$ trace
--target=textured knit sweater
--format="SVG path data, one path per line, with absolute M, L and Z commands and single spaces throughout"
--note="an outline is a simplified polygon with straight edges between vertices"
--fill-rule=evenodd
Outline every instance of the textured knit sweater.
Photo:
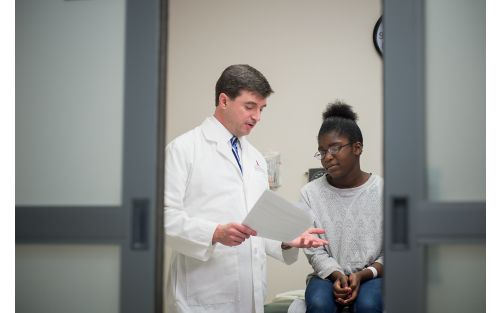
M 326 278 L 335 271 L 339 271 L 347 275 L 359 271 L 375 262 L 383 264 L 383 207 L 382 203 L 383 191 L 383 181 L 381 177 L 373 174 L 363 185 L 353 188 L 341 189 L 331 186 L 324 175 L 304 186 L 301 191 L 301 205 L 312 214 L 316 227 L 324 228 L 326 232 L 322 237 L 330 242 L 326 247 L 303 249 L 314 271 L 313 275 Z

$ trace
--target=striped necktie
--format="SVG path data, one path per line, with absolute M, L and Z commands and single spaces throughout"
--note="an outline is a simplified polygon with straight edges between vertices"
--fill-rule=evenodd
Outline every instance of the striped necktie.
M 237 162 L 241 172 L 242 174 L 242 167 L 241 165 L 239 156 L 238 151 L 238 138 L 235 136 L 233 136 L 230 141 L 231 143 L 232 148 L 232 152 Z

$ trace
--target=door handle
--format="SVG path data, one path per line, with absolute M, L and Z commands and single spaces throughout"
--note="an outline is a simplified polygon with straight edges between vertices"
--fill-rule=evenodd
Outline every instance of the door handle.
M 132 237 L 131 248 L 134 250 L 144 250 L 148 249 L 148 236 L 149 214 L 149 200 L 144 198 L 139 198 L 137 199 L 132 199 Z
M 392 197 L 391 202 L 391 246 L 392 250 L 406 250 L 409 248 L 408 231 L 408 199 L 405 195 L 404 197 L 398 196 L 396 197 Z

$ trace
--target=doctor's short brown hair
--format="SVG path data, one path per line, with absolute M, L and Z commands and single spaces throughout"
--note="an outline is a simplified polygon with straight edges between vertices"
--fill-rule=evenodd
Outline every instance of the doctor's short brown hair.
M 247 64 L 236 64 L 228 67 L 223 71 L 216 84 L 215 91 L 215 104 L 218 105 L 219 99 L 219 95 L 223 93 L 233 99 L 240 95 L 240 92 L 243 90 L 256 93 L 266 99 L 273 91 L 268 81 L 261 72 Z

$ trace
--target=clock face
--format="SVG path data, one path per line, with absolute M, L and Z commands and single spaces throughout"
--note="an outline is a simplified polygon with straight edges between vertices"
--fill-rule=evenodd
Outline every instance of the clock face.
M 381 16 L 376 23 L 373 32 L 373 41 L 376 49 L 379 54 L 382 55 L 383 53 L 383 27 L 382 16 Z

